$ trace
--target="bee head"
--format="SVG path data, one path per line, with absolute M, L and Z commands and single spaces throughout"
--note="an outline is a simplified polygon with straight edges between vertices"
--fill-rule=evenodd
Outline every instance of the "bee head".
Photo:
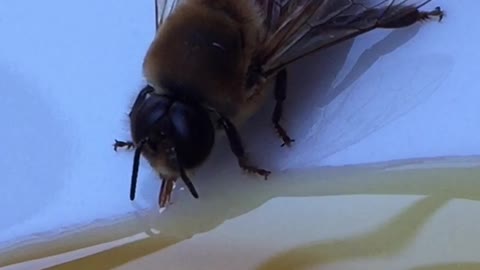
M 199 166 L 207 159 L 213 147 L 215 136 L 215 130 L 207 110 L 197 103 L 181 99 L 174 96 L 155 93 L 151 86 L 147 86 L 139 93 L 130 113 L 131 135 L 136 147 L 132 177 L 131 196 L 132 201 L 134 197 L 140 154 L 144 154 L 150 162 L 157 160 L 162 160 L 162 165 L 168 168 L 168 170 L 177 172 L 196 199 L 198 195 L 185 171 Z

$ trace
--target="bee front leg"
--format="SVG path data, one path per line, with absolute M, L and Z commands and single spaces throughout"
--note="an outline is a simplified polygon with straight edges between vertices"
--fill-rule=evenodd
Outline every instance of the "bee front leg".
M 266 180 L 271 172 L 267 170 L 259 168 L 250 164 L 247 157 L 242 144 L 240 136 L 235 126 L 228 119 L 224 117 L 220 117 L 219 123 L 225 131 L 230 144 L 231 151 L 237 156 L 239 166 L 246 171 L 250 173 L 254 173 L 259 175 L 264 176 L 265 180 Z
M 131 149 L 135 148 L 135 146 L 133 142 L 129 141 L 121 141 L 115 140 L 115 141 L 114 145 L 113 143 L 114 151 L 117 151 L 118 148 L 122 148 L 126 147 L 127 149 Z
M 282 147 L 286 145 L 286 146 L 290 146 L 295 140 L 291 139 L 288 135 L 284 128 L 281 126 L 279 122 L 282 116 L 283 110 L 283 103 L 286 98 L 287 78 L 287 73 L 285 69 L 282 69 L 276 76 L 276 81 L 275 85 L 274 94 L 276 102 L 274 110 L 272 117 L 272 122 L 275 129 L 283 142 Z

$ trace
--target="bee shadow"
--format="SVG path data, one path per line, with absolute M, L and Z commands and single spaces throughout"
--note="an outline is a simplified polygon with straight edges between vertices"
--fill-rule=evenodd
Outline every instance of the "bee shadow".
M 420 97 L 411 101 L 400 104 L 401 108 L 391 115 L 386 115 L 385 111 L 377 109 L 376 114 L 383 117 L 361 116 L 362 111 L 368 110 L 368 104 L 361 110 L 346 106 L 331 105 L 332 102 L 340 96 L 344 99 L 356 92 L 373 92 L 374 98 L 383 102 L 389 102 L 392 98 L 392 93 L 384 89 L 378 89 L 374 86 L 370 89 L 356 89 L 354 83 L 365 73 L 381 58 L 412 39 L 420 31 L 420 26 L 416 25 L 408 28 L 392 31 L 379 41 L 355 58 L 355 63 L 351 64 L 346 63 L 350 56 L 355 40 L 350 40 L 305 58 L 289 67 L 289 80 L 283 116 L 281 123 L 292 137 L 296 140 L 290 148 L 280 147 L 282 142 L 274 130 L 271 119 L 275 102 L 273 97 L 269 98 L 266 106 L 241 129 L 249 153 L 256 163 L 272 170 L 283 170 L 293 165 L 297 166 L 303 163 L 300 157 L 304 156 L 318 161 L 328 157 L 341 150 L 360 141 L 378 129 L 401 116 L 403 112 L 412 109 L 412 104 L 420 101 Z M 347 122 L 353 113 L 359 114 L 363 125 Z M 349 139 L 338 140 L 341 136 Z M 370 104 L 371 108 L 376 108 L 374 104 Z M 361 117 L 370 117 L 367 121 Z M 401 76 L 398 71 L 392 71 Z M 313 148 L 312 143 L 317 144 Z

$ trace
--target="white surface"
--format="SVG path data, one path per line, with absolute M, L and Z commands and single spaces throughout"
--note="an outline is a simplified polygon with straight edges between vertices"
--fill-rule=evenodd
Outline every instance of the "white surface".
M 0 242 L 22 236 L 106 217 L 134 210 L 127 196 L 131 157 L 114 153 L 111 146 L 115 138 L 127 138 L 128 133 L 127 116 L 132 99 L 142 85 L 141 70 L 142 58 L 154 32 L 152 2 L 148 1 L 82 1 L 67 2 L 55 0 L 39 1 L 25 1 L 7 0 L 0 2 L 0 31 L 4 36 L 0 46 L 1 120 L 5 127 L 0 137 L 3 143 L 0 167 L 3 175 L 0 209 L 9 209 L 0 220 Z
M 3 156 L 0 160 L 0 169 L 3 175 L 0 208 L 4 209 L 0 223 L 0 245 L 37 233 L 90 222 L 156 205 L 157 184 L 153 184 L 155 176 L 143 165 L 137 202 L 132 205 L 128 199 L 132 153 L 114 153 L 111 146 L 114 139 L 128 139 L 127 113 L 135 95 L 142 86 L 141 65 L 145 51 L 153 35 L 153 11 L 151 1 L 26 1 L 2 0 L 0 4 L 0 30 L 4 37 L 0 45 L 1 119 L 5 126 L 1 135 Z M 351 164 L 407 158 L 480 154 L 477 119 L 480 114 L 478 86 L 476 82 L 480 57 L 475 38 L 471 30 L 479 2 L 474 0 L 435 1 L 429 8 L 439 4 L 449 13 L 442 24 L 434 22 L 396 32 L 378 31 L 295 64 L 290 73 L 286 120 L 286 126 L 296 142 L 291 150 L 282 148 L 270 125 L 271 106 L 267 106 L 251 123 L 255 128 L 242 130 L 252 156 L 264 167 L 275 170 L 293 168 Z M 222 168 L 233 175 L 242 173 L 235 166 L 234 158 L 221 140 L 215 155 L 228 157 L 230 163 Z M 210 162 L 203 170 L 216 169 L 214 162 Z

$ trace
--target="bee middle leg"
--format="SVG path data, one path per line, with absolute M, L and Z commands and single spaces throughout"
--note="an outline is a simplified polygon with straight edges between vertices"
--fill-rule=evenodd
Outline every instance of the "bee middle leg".
M 117 151 L 119 147 L 120 148 L 124 148 L 124 147 L 128 149 L 133 149 L 135 146 L 133 142 L 129 141 L 123 141 L 115 140 L 115 141 L 114 145 L 113 143 L 114 151 Z
M 237 158 L 239 166 L 246 171 L 250 173 L 254 173 L 259 175 L 264 176 L 265 180 L 266 180 L 271 172 L 267 170 L 253 166 L 249 161 L 244 150 L 243 144 L 242 144 L 240 136 L 235 126 L 228 119 L 224 117 L 220 117 L 219 123 L 225 131 L 230 144 L 230 148 Z
M 276 80 L 274 88 L 274 94 L 276 102 L 274 110 L 272 117 L 272 122 L 275 129 L 283 142 L 282 147 L 286 145 L 286 146 L 290 146 L 295 140 L 290 138 L 287 133 L 285 129 L 279 123 L 282 116 L 283 110 L 283 103 L 286 98 L 287 78 L 287 73 L 285 69 L 282 69 L 276 76 Z

